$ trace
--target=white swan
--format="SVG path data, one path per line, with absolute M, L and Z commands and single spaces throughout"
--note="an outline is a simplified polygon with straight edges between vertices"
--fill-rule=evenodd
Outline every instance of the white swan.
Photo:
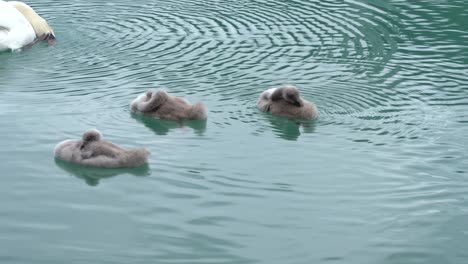
M 0 51 L 19 49 L 27 45 L 32 45 L 39 41 L 46 40 L 52 45 L 55 39 L 55 35 L 52 29 L 43 18 L 40 17 L 31 7 L 24 3 L 15 1 L 4 1 L 0 0 Z

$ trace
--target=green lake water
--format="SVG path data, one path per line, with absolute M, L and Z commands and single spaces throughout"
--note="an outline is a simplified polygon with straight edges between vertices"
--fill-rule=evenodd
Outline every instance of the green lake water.
M 0 53 L 0 263 L 82 264 L 97 263 L 260 263 L 425 264 L 468 263 L 468 0 L 330 0 L 130 1 L 81 1 L 27 1 L 55 30 L 58 42 L 53 46 L 42 44 L 20 51 Z M 64 139 L 79 138 L 84 130 L 97 127 L 106 139 L 125 147 L 146 147 L 152 153 L 148 167 L 124 170 L 99 170 L 71 165 L 54 159 L 53 147 Z M 203 100 L 209 109 L 207 121 L 177 122 L 160 121 L 133 115 L 129 110 L 130 101 L 146 90 L 160 88 L 194 102 Z M 284 84 L 295 84 L 304 98 L 315 103 L 322 115 L 313 122 L 300 122 L 263 114 L 254 106 L 262 90 Z

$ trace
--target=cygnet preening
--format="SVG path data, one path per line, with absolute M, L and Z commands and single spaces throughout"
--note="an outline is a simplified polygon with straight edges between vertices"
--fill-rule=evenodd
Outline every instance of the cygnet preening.
M 56 145 L 55 150 L 54 148 L 55 157 L 70 162 L 86 166 L 106 168 L 119 168 L 134 167 L 142 165 L 146 163 L 150 154 L 150 152 L 143 148 L 125 149 L 110 142 L 102 140 L 102 135 L 97 129 L 90 129 L 84 133 L 81 140 L 65 140 Z
M 148 91 L 144 94 L 139 96 L 130 103 L 131 111 L 156 118 L 168 120 L 181 120 L 186 119 L 188 120 L 207 119 L 207 111 L 206 107 L 203 103 L 199 102 L 193 105 L 186 100 L 180 97 L 172 96 L 161 90 L 155 91 Z
M 268 112 L 274 115 L 292 118 L 303 119 L 312 119 L 317 117 L 319 113 L 316 107 L 313 103 L 307 101 L 300 97 L 299 90 L 294 86 L 288 85 L 275 88 L 268 89 L 261 94 L 259 99 L 257 103 L 257 106 L 261 111 Z

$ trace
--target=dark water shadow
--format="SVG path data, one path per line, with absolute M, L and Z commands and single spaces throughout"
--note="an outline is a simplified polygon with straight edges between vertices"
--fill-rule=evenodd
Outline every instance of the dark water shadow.
M 193 130 L 196 135 L 203 135 L 206 129 L 207 120 L 186 120 L 178 121 L 166 120 L 162 120 L 142 115 L 138 114 L 132 112 L 131 115 L 134 119 L 142 123 L 147 127 L 153 131 L 158 135 L 167 135 L 171 130 L 176 129 L 180 129 L 185 127 L 189 127 Z
M 90 186 L 97 186 L 102 178 L 103 179 L 112 177 L 123 174 L 129 174 L 135 176 L 148 176 L 150 173 L 150 169 L 148 164 L 132 168 L 109 169 L 107 168 L 98 168 L 82 166 L 61 160 L 62 159 L 55 158 L 55 162 L 58 167 L 74 176 L 83 180 Z
M 267 119 L 271 125 L 271 127 L 276 135 L 282 139 L 295 141 L 299 138 L 301 134 L 306 133 L 312 133 L 315 131 L 317 123 L 316 119 L 314 120 L 298 120 L 281 117 L 276 116 L 268 114 L 265 114 Z

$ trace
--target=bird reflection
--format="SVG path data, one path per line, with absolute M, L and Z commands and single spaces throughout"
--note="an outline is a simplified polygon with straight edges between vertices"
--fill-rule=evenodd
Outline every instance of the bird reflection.
M 130 168 L 115 169 L 90 167 L 82 166 L 64 161 L 55 157 L 55 162 L 58 167 L 74 176 L 83 180 L 90 186 L 97 186 L 102 178 L 103 179 L 113 177 L 122 174 L 130 174 L 136 176 L 146 176 L 150 174 L 149 164 L 145 164 L 141 166 Z
M 134 113 L 131 113 L 131 116 L 138 121 L 142 123 L 153 131 L 158 135 L 167 135 L 170 130 L 175 129 L 187 129 L 187 127 L 191 128 L 195 134 L 199 135 L 203 135 L 206 129 L 206 120 L 186 120 L 176 121 L 155 119 L 155 118 L 145 116 Z
M 274 133 L 279 137 L 283 139 L 288 140 L 296 141 L 302 133 L 314 133 L 316 126 L 316 121 L 314 120 L 310 121 L 306 121 L 290 119 L 271 115 L 267 115 L 266 118 L 270 123 Z

